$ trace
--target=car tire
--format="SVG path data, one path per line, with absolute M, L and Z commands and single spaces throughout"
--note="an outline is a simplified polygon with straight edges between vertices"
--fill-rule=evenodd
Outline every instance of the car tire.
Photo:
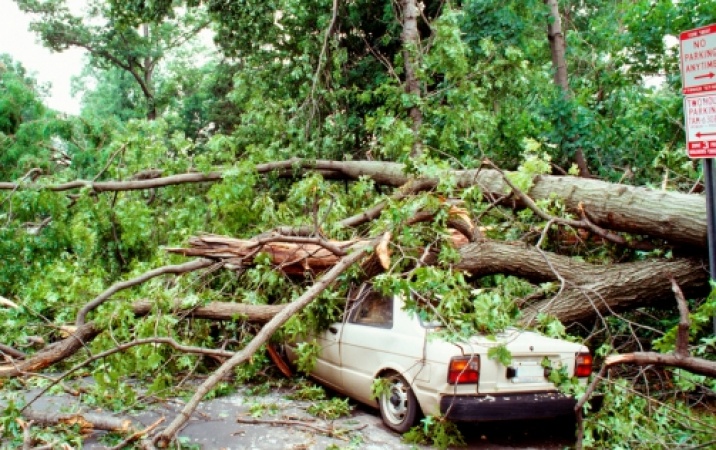
M 389 381 L 389 387 L 387 392 L 382 394 L 379 399 L 379 404 L 381 416 L 385 425 L 392 430 L 401 434 L 407 432 L 415 423 L 418 416 L 419 406 L 416 398 L 409 383 L 401 376 L 396 373 L 392 373 L 383 377 Z

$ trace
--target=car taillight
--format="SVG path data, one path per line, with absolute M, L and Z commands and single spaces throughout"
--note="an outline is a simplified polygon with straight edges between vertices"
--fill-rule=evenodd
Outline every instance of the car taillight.
M 592 368 L 593 360 L 591 354 L 587 353 L 580 353 L 576 355 L 575 376 L 580 377 L 586 377 L 590 376 L 592 372 Z
M 479 370 L 480 366 L 479 361 L 479 356 L 475 355 L 464 357 L 453 357 L 450 362 L 448 370 L 448 384 L 456 384 L 477 383 L 479 379 Z

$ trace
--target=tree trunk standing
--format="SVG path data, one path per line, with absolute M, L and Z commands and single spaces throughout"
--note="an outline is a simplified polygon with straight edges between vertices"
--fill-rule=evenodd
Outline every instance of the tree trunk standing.
M 569 86 L 566 59 L 566 42 L 562 28 L 562 23 L 557 0 L 544 0 L 545 4 L 549 7 L 549 21 L 547 31 L 551 51 L 555 85 L 559 86 L 566 98 L 571 97 Z M 580 177 L 589 177 L 590 173 L 588 167 L 587 162 L 582 149 L 578 148 L 575 153 L 575 160 L 579 169 L 579 173 Z
M 153 121 L 157 118 L 156 101 L 153 91 L 152 89 L 151 91 L 153 70 L 154 64 L 150 56 L 145 56 L 142 71 L 143 71 L 144 85 L 149 89 L 144 91 L 147 104 L 147 120 Z M 143 24 L 142 27 L 143 37 L 149 42 L 150 33 L 148 24 Z
M 410 156 L 414 158 L 420 156 L 422 152 L 422 145 L 419 133 L 423 118 L 419 103 L 421 96 L 421 91 L 419 81 L 416 75 L 415 66 L 418 65 L 420 52 L 420 37 L 417 22 L 419 14 L 418 6 L 416 0 L 401 0 L 402 16 L 402 28 L 401 38 L 403 45 L 403 53 L 405 73 L 405 92 L 410 95 L 412 104 L 409 110 L 409 115 L 412 121 L 412 127 L 414 140 Z
M 566 43 L 562 29 L 560 13 L 557 0 L 545 0 L 545 4 L 549 7 L 549 21 L 547 29 L 552 58 L 552 62 L 554 73 L 554 79 L 555 85 L 559 86 L 565 93 L 569 92 L 568 78 L 566 60 Z

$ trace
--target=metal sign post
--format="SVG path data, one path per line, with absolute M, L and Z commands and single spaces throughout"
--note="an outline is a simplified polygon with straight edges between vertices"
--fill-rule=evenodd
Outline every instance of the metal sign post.
M 713 159 L 708 158 L 703 160 L 704 178 L 706 190 L 706 205 L 707 221 L 708 249 L 710 274 L 711 280 L 716 280 L 716 206 L 713 201 L 716 197 L 716 181 L 713 170 Z M 714 333 L 716 333 L 716 315 L 712 318 Z
M 712 281 L 716 281 L 716 182 L 712 158 L 716 157 L 716 23 L 700 28 L 682 32 L 680 36 L 680 57 L 682 81 L 682 92 L 685 96 L 684 101 L 684 110 L 686 129 L 687 150 L 689 158 L 702 158 L 706 193 L 707 234 L 710 275 Z M 716 316 L 712 318 L 714 331 L 716 335 Z

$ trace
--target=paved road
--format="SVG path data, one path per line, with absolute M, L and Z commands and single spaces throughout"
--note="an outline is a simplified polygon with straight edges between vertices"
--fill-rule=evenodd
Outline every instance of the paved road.
M 262 396 L 247 395 L 245 390 L 232 395 L 203 402 L 181 433 L 182 443 L 196 445 L 205 450 L 321 450 L 329 448 L 377 450 L 400 450 L 429 448 L 404 443 L 400 437 L 383 426 L 378 412 L 356 405 L 351 416 L 331 422 L 316 419 L 306 412 L 310 402 L 289 400 L 286 391 L 277 390 Z M 535 449 L 554 450 L 564 448 L 574 443 L 569 424 L 562 421 L 543 421 L 494 424 L 466 425 L 461 428 L 470 449 Z M 167 419 L 165 424 L 172 420 L 184 404 L 180 399 L 155 404 L 150 410 L 135 414 L 133 418 L 146 426 L 163 416 Z M 32 407 L 39 410 L 76 410 L 80 405 L 77 398 L 68 396 L 45 396 Z M 259 417 L 260 421 L 284 421 L 290 424 L 250 423 L 239 423 L 236 419 L 251 420 L 250 410 L 256 410 L 258 404 L 263 404 L 267 412 Z M 97 450 L 107 448 L 98 442 L 99 432 L 86 438 L 84 449 Z M 333 437 L 319 431 L 333 429 Z

